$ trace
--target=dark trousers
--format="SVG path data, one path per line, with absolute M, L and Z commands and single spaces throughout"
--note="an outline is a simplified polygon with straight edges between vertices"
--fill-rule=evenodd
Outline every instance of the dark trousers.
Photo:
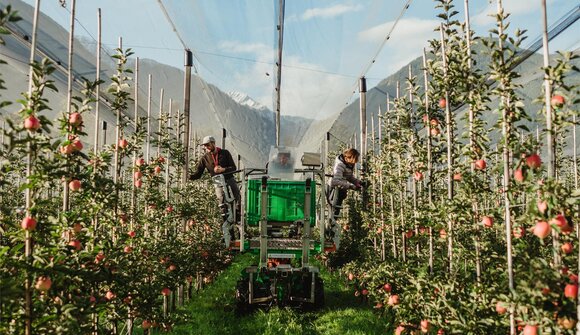
M 344 200 L 347 196 L 347 190 L 341 188 L 335 187 L 331 189 L 330 189 L 328 197 L 333 209 L 333 211 L 335 218 L 339 216 L 342 204 Z

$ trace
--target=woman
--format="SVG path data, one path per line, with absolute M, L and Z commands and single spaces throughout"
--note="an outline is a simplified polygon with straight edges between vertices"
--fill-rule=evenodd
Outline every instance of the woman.
M 354 148 L 348 148 L 341 154 L 336 157 L 333 169 L 333 176 L 329 183 L 329 199 L 334 209 L 334 215 L 335 219 L 339 215 L 342 204 L 347 195 L 348 189 L 357 190 L 361 190 L 361 181 L 354 177 L 354 168 L 360 157 L 360 153 Z

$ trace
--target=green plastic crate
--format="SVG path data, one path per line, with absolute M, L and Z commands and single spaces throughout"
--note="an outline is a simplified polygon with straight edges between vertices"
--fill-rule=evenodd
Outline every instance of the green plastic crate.
M 291 222 L 304 219 L 304 211 L 305 191 L 306 185 L 305 181 L 292 181 L 268 180 L 268 197 L 267 220 L 277 222 Z M 261 179 L 249 179 L 247 185 L 246 196 L 246 207 L 245 218 L 248 225 L 253 226 L 259 225 L 261 213 Z M 311 193 L 311 200 L 310 223 L 313 227 L 316 221 L 315 184 L 312 182 Z

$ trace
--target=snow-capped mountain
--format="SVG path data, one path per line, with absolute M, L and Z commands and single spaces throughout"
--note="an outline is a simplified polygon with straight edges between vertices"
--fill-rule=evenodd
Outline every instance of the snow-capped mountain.
M 247 107 L 261 111 L 270 111 L 270 109 L 265 106 L 254 100 L 246 94 L 241 92 L 240 92 L 233 91 L 228 93 L 229 96 L 240 105 L 249 106 Z

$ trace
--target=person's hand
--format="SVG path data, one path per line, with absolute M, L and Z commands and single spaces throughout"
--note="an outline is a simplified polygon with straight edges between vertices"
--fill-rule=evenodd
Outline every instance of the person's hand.
M 226 169 L 222 167 L 218 165 L 219 166 L 215 166 L 214 168 L 214 172 L 220 174 L 218 173 L 223 173 L 225 170 Z
M 357 190 L 361 190 L 362 188 L 362 183 L 361 185 L 360 181 L 356 181 L 354 185 L 355 185 L 355 189 Z

